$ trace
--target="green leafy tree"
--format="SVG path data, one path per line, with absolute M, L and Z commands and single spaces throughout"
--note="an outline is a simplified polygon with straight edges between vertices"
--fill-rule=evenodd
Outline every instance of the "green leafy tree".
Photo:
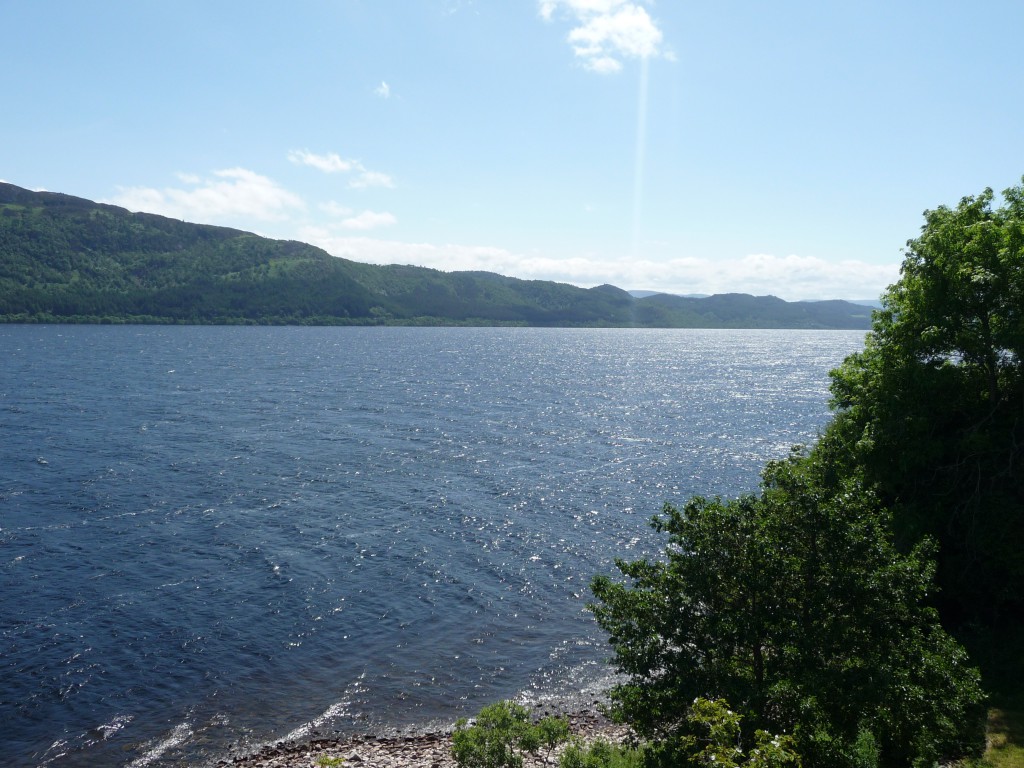
M 1006 647 L 1010 637 L 1020 635 L 1024 610 L 1024 432 L 1024 185 L 1005 190 L 1001 207 L 994 207 L 992 189 L 962 200 L 954 209 L 944 206 L 926 212 L 921 235 L 907 243 L 901 278 L 886 293 L 863 352 L 851 356 L 833 374 L 832 392 L 837 413 L 817 449 L 842 471 L 861 473 L 893 510 L 897 541 L 906 551 L 927 535 L 939 541 L 938 565 L 939 605 L 945 625 L 966 637 L 979 628 L 992 636 L 990 647 Z M 1022 654 L 1019 646 L 1008 655 L 1016 656 L 1019 681 Z M 992 671 L 986 655 L 978 658 Z
M 673 755 L 684 750 L 693 699 L 728 699 L 743 717 L 737 746 L 745 751 L 755 746 L 757 729 L 790 733 L 808 768 L 854 765 L 854 744 L 865 729 L 876 739 L 883 766 L 927 764 L 941 756 L 968 753 L 978 747 L 980 688 L 964 652 L 940 627 L 935 612 L 924 603 L 934 576 L 927 542 L 901 554 L 891 540 L 888 517 L 859 479 L 837 476 L 815 456 L 796 455 L 766 467 L 760 494 L 729 501 L 694 498 L 681 510 L 668 506 L 653 525 L 669 537 L 663 559 L 618 563 L 627 583 L 600 576 L 593 581 L 595 619 L 609 634 L 618 669 L 629 677 L 612 691 L 613 713 Z

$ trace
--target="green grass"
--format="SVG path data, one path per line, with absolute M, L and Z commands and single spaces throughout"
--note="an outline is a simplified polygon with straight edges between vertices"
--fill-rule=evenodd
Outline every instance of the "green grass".
M 987 747 L 983 764 L 995 768 L 1024 768 L 1024 711 L 994 708 L 989 709 Z

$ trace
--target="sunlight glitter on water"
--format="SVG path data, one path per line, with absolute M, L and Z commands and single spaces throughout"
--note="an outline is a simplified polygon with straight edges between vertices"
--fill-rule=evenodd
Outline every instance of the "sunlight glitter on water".
M 827 416 L 827 370 L 861 345 L 862 334 L 826 332 L 624 332 L 510 329 L 64 328 L 0 328 L 0 351 L 8 353 L 0 378 L 6 440 L 0 442 L 2 525 L 3 676 L 11 696 L 0 708 L 12 736 L 0 743 L 0 762 L 31 765 L 65 751 L 59 765 L 130 764 L 161 766 L 216 760 L 232 744 L 257 744 L 301 733 L 399 727 L 455 719 L 496 698 L 589 695 L 609 682 L 603 642 L 584 608 L 592 575 L 610 571 L 616 555 L 641 556 L 657 545 L 646 521 L 667 499 L 750 490 L 764 461 L 812 439 Z

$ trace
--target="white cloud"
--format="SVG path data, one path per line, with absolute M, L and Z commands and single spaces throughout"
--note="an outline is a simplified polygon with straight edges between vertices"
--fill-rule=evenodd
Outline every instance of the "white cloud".
M 607 14 L 612 12 L 618 7 L 625 4 L 628 0 L 539 0 L 538 4 L 541 16 L 546 20 L 550 20 L 558 8 L 564 7 L 579 15 L 590 14 Z
M 389 175 L 378 172 L 364 170 L 354 179 L 350 181 L 349 187 L 354 188 L 380 187 L 387 188 L 394 188 L 394 183 L 392 179 Z
M 312 167 L 326 173 L 353 173 L 357 174 L 349 183 L 349 188 L 357 188 L 378 187 L 391 188 L 395 186 L 392 178 L 388 174 L 368 170 L 360 161 L 341 158 L 338 154 L 334 153 L 323 155 L 318 155 L 307 150 L 290 150 L 287 159 L 296 164 Z
M 570 32 L 567 38 L 574 52 L 586 69 L 603 74 L 618 72 L 623 58 L 648 58 L 656 56 L 675 57 L 662 49 L 663 33 L 641 4 L 628 0 L 539 0 L 539 14 L 547 21 L 551 21 L 559 10 L 563 11 L 571 17 L 576 25 Z
M 364 237 L 338 236 L 323 228 L 307 228 L 301 232 L 301 237 L 308 242 L 323 248 L 334 255 L 372 264 L 410 264 L 450 271 L 475 270 L 493 271 L 512 276 L 532 276 L 522 274 L 523 257 L 501 248 L 484 246 L 436 245 L 425 243 L 409 243 Z
M 621 63 L 616 59 L 606 56 L 589 59 L 585 66 L 591 71 L 601 74 L 610 74 L 620 71 L 622 67 Z
M 200 223 L 222 223 L 226 219 L 234 217 L 252 218 L 265 221 L 278 221 L 286 219 L 291 211 L 304 209 L 305 205 L 299 197 L 265 176 L 242 168 L 214 171 L 211 179 L 189 174 L 178 174 L 179 180 L 190 188 L 163 188 L 135 187 L 121 188 L 113 198 L 104 201 L 136 211 L 143 211 Z
M 288 160 L 296 164 L 309 166 L 326 173 L 347 173 L 361 167 L 357 161 L 343 159 L 335 153 L 330 153 L 326 155 L 318 155 L 306 150 L 293 150 L 288 152 Z
M 678 294 L 739 292 L 757 295 L 774 295 L 787 300 L 844 298 L 849 299 L 875 299 L 899 277 L 899 263 L 878 265 L 859 261 L 828 262 L 822 258 L 757 254 L 731 259 L 678 258 L 665 260 L 641 259 L 613 259 L 584 256 L 560 258 L 534 253 L 519 253 L 496 247 L 447 244 L 408 243 L 362 237 L 339 236 L 325 229 L 306 229 L 300 238 L 323 248 L 334 255 L 374 264 L 411 264 L 449 271 L 482 270 L 525 279 L 553 280 L 588 287 L 607 283 L 626 289 L 646 289 Z
M 346 229 L 359 230 L 368 230 L 396 224 L 397 220 L 393 214 L 386 212 L 376 212 L 367 210 L 362 212 L 357 215 L 342 220 L 340 226 Z
M 333 232 L 339 228 L 346 230 L 368 230 L 386 226 L 391 226 L 397 223 L 397 218 L 389 212 L 378 212 L 367 210 L 357 213 L 350 208 L 334 201 L 319 204 L 318 208 L 327 214 L 334 220 L 326 223 L 326 227 L 307 227 L 302 230 L 300 239 L 310 238 L 307 241 L 316 244 L 330 239 Z
M 378 96 L 384 99 L 390 98 L 390 87 L 386 81 L 382 81 L 378 87 L 374 89 L 374 93 Z

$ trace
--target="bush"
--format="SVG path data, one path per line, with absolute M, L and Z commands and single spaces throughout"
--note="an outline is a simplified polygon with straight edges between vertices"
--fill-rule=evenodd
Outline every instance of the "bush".
M 587 745 L 577 741 L 568 745 L 560 757 L 559 768 L 640 768 L 644 763 L 645 754 L 643 750 L 622 745 L 612 744 L 604 740 L 597 740 Z
M 503 701 L 484 707 L 472 725 L 465 717 L 457 722 L 452 737 L 452 754 L 460 768 L 520 768 L 523 763 L 523 754 L 536 754 L 543 746 L 549 753 L 568 738 L 568 722 L 563 718 L 549 717 L 541 720 L 535 724 L 531 723 L 529 712 L 525 707 L 510 701 Z

